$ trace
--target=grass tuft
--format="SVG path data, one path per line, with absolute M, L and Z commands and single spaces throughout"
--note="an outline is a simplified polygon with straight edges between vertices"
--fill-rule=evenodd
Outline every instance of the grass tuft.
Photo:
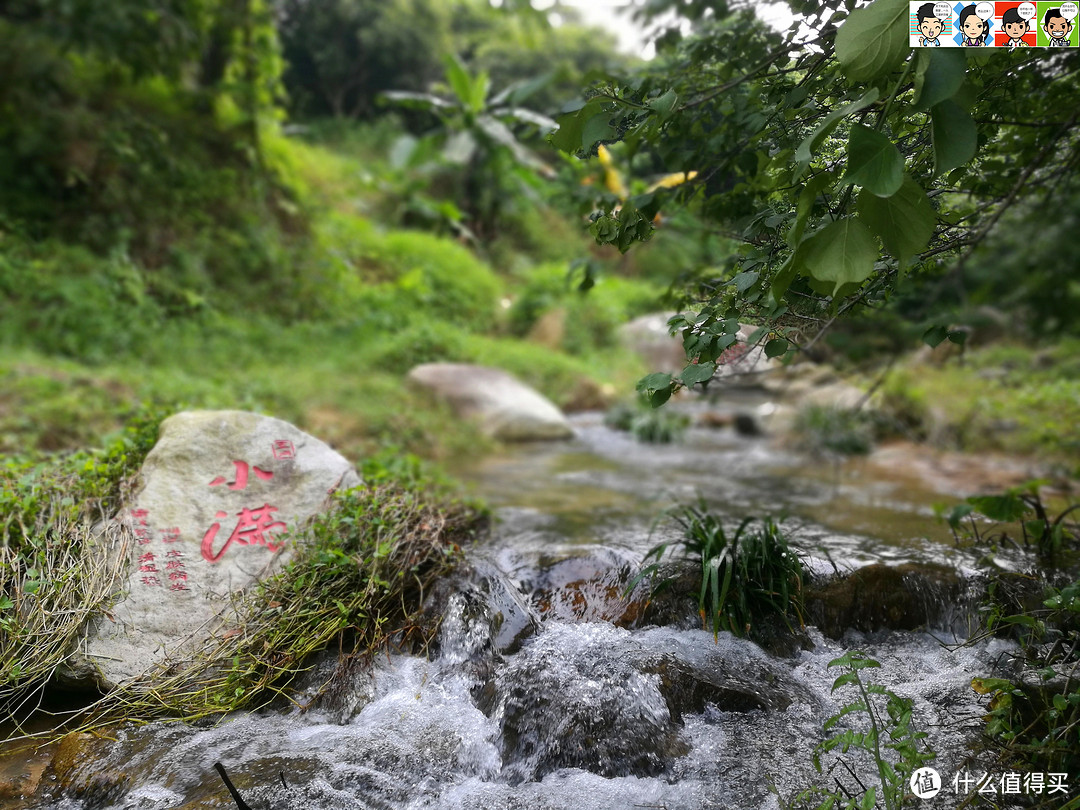
M 744 519 L 732 534 L 728 532 L 719 518 L 708 511 L 704 503 L 676 507 L 668 513 L 682 530 L 683 538 L 679 543 L 687 556 L 699 562 L 701 573 L 699 608 L 704 628 L 711 627 L 715 635 L 724 629 L 738 636 L 754 636 L 769 617 L 781 617 L 790 629 L 792 617 L 802 626 L 802 599 L 803 567 L 798 555 L 790 548 L 784 532 L 771 517 Z M 654 557 L 659 561 L 669 544 L 660 544 L 649 552 L 646 558 Z M 643 577 L 655 574 L 658 562 L 643 569 Z

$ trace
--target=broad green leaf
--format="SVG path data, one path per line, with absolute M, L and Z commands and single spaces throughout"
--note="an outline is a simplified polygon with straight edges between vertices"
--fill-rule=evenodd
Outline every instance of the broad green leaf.
M 549 138 L 550 143 L 559 150 L 572 154 L 582 151 L 590 151 L 596 142 L 613 138 L 616 132 L 609 122 L 613 114 L 606 109 L 606 102 L 599 98 L 593 98 L 577 109 L 563 114 L 557 117 L 558 128 Z
M 845 284 L 860 284 L 872 275 L 878 252 L 871 232 L 859 219 L 847 218 L 833 223 L 802 242 L 803 263 L 810 277 L 831 288 L 833 296 Z
M 758 282 L 759 274 L 755 271 L 745 271 L 737 274 L 732 280 L 737 290 L 741 294 Z
M 943 326 L 938 325 L 929 328 L 924 333 L 922 337 L 923 342 L 933 348 L 937 346 L 947 338 L 948 334 L 947 328 Z
M 783 338 L 776 338 L 767 342 L 764 347 L 764 352 L 767 358 L 774 358 L 782 355 L 787 352 L 789 345 L 788 341 Z
M 798 273 L 802 257 L 797 247 L 794 252 L 788 257 L 776 272 L 769 290 L 769 294 L 773 301 L 779 304 L 790 285 Z
M 934 232 L 936 217 L 925 191 L 912 179 L 905 174 L 901 188 L 890 197 L 883 198 L 865 190 L 859 194 L 857 209 L 859 216 L 882 241 L 887 251 L 898 260 L 902 272 L 912 257 L 924 250 Z
M 996 496 L 975 496 L 965 499 L 977 510 L 991 520 L 1009 522 L 1018 520 L 1029 512 L 1029 506 L 1017 495 L 1011 494 Z
M 654 408 L 660 407 L 670 398 L 674 385 L 672 377 L 669 373 L 653 373 L 638 381 L 636 389 L 649 403 Z
M 660 115 L 661 120 L 667 120 L 671 115 L 677 101 L 677 95 L 673 89 L 669 89 L 667 92 L 656 98 L 649 101 L 648 106 Z
M 841 26 L 836 35 L 835 51 L 846 77 L 855 82 L 869 81 L 891 71 L 899 65 L 910 50 L 908 25 L 909 7 L 907 0 L 876 0 L 868 6 L 854 10 Z
M 887 137 L 872 129 L 857 123 L 852 125 L 849 136 L 848 149 L 848 166 L 847 171 L 841 182 L 845 184 L 855 184 L 880 197 L 888 197 L 896 193 L 903 183 L 904 171 L 904 160 L 898 149 Z
M 964 165 L 974 157 L 977 147 L 977 132 L 975 122 L 967 112 L 952 100 L 946 100 L 931 108 L 932 132 L 935 161 L 935 175 L 940 175 L 950 170 Z
M 443 60 L 447 79 L 451 89 L 462 105 L 470 109 L 476 109 L 472 106 L 473 90 L 473 82 L 460 58 L 455 55 L 446 55 Z
M 916 108 L 924 110 L 953 97 L 963 84 L 967 67 L 967 58 L 963 49 L 943 48 L 924 48 L 917 53 L 917 64 L 914 84 L 915 94 L 913 103 Z
M 680 378 L 685 385 L 690 386 L 710 380 L 715 372 L 715 363 L 711 362 L 692 364 L 687 365 L 680 374 Z
M 842 118 L 859 111 L 874 103 L 879 97 L 880 93 L 878 89 L 871 87 L 860 98 L 828 113 L 818 124 L 814 131 L 804 139 L 796 151 L 795 157 L 798 162 L 806 164 L 810 162 L 812 152 L 832 130 Z

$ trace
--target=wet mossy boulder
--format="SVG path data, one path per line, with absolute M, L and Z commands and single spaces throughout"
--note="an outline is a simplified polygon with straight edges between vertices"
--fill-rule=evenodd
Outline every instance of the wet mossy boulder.
M 849 573 L 808 586 L 805 595 L 806 622 L 817 626 L 827 637 L 839 639 L 848 628 L 866 632 L 885 629 L 894 630 L 913 630 L 931 625 L 943 619 L 950 608 L 959 602 L 963 591 L 961 578 L 953 568 L 930 564 L 916 564 L 888 565 L 879 563 L 865 566 Z

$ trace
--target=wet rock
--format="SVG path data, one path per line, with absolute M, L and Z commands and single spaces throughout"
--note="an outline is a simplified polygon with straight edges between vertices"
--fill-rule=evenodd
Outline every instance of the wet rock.
M 942 566 L 909 563 L 901 565 L 872 564 L 823 583 L 809 585 L 806 590 L 805 605 L 808 623 L 818 626 L 827 637 L 839 639 L 848 628 L 867 632 L 884 629 L 899 630 L 912 630 L 932 624 L 940 618 L 948 604 L 958 602 L 962 590 L 960 578 L 955 570 Z
M 216 627 L 233 593 L 248 588 L 282 566 L 293 554 L 289 531 L 324 508 L 331 492 L 360 482 L 350 463 L 323 443 L 281 420 L 240 411 L 199 411 L 178 414 L 162 422 L 160 438 L 142 467 L 143 488 L 116 519 L 128 536 L 126 575 L 119 600 L 89 627 L 82 655 L 72 657 L 66 674 L 69 682 L 91 679 L 102 689 L 127 681 L 201 642 Z
M 534 634 L 539 626 L 540 618 L 529 604 L 527 597 L 519 590 L 492 564 L 483 560 L 475 560 L 471 564 L 457 566 L 454 576 L 439 581 L 425 601 L 420 622 L 425 626 L 425 635 L 429 635 L 449 613 L 451 600 L 464 595 L 469 606 L 466 619 L 471 623 L 483 623 L 493 651 L 500 653 L 515 652 L 523 642 Z
M 513 784 L 535 780 L 562 768 L 580 768 L 606 777 L 654 775 L 662 771 L 667 760 L 687 750 L 661 689 L 660 675 L 644 672 L 633 658 L 613 653 L 612 645 L 625 641 L 624 632 L 603 624 L 589 625 L 591 638 L 581 645 L 579 624 L 574 645 L 566 645 L 564 628 L 555 626 L 533 640 L 498 674 L 496 715 L 501 724 L 504 776 Z
M 647 591 L 641 586 L 630 588 L 634 572 L 630 564 L 613 553 L 597 549 L 592 553 L 572 556 L 545 564 L 541 563 L 529 583 L 532 604 L 542 618 L 564 621 L 606 621 L 621 627 L 633 626 L 640 620 L 647 598 Z
M 76 799 L 85 810 L 107 807 L 116 803 L 129 791 L 132 783 L 132 776 L 122 770 L 101 765 L 100 762 L 109 743 L 88 733 L 70 733 L 61 739 L 56 748 L 52 760 L 46 769 L 41 782 L 43 789 L 54 798 Z
M 684 714 L 700 714 L 709 704 L 723 711 L 742 712 L 757 710 L 785 710 L 791 703 L 791 698 L 769 683 L 776 677 L 771 673 L 760 673 L 757 681 L 730 674 L 726 664 L 721 660 L 714 661 L 709 667 L 697 666 L 668 654 L 645 665 L 645 671 L 655 673 L 661 677 L 661 689 L 667 701 L 672 716 L 679 721 Z
M 667 323 L 672 314 L 666 313 L 656 313 L 641 316 L 620 327 L 619 336 L 623 345 L 641 357 L 650 370 L 675 374 L 681 371 L 687 363 L 681 337 L 670 335 Z
M 487 435 L 506 441 L 548 440 L 570 438 L 574 433 L 562 412 L 546 398 L 508 373 L 498 369 L 475 365 L 444 363 L 418 365 L 409 372 L 408 380 L 449 403 L 458 415 L 476 421 Z

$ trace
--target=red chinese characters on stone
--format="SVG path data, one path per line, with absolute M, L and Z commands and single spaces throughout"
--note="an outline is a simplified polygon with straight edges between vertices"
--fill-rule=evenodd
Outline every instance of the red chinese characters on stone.
M 212 564 L 218 562 L 233 542 L 243 545 L 263 545 L 275 553 L 281 548 L 282 543 L 274 542 L 275 538 L 272 532 L 286 530 L 286 524 L 275 519 L 272 513 L 279 510 L 268 503 L 254 509 L 242 508 L 239 514 L 237 523 L 231 534 L 218 551 L 214 553 L 214 542 L 220 530 L 220 523 L 214 522 L 204 536 L 201 547 L 203 558 Z M 217 512 L 216 517 L 220 519 L 228 515 L 224 512 Z
M 749 347 L 744 343 L 737 342 L 725 350 L 717 357 L 716 362 L 717 366 L 737 363 L 746 355 Z
M 279 460 L 295 458 L 295 448 L 293 443 L 288 440 L 275 440 L 272 444 L 272 450 L 274 458 Z
M 236 469 L 236 473 L 235 478 L 232 482 L 228 482 L 228 488 L 232 490 L 243 490 L 247 487 L 249 475 L 249 471 L 254 473 L 257 477 L 263 480 L 270 480 L 273 476 L 273 472 L 269 471 L 264 471 L 256 466 L 252 467 L 247 462 L 238 460 L 233 462 Z M 208 484 L 211 486 L 218 486 L 227 482 L 224 476 L 218 476 Z

